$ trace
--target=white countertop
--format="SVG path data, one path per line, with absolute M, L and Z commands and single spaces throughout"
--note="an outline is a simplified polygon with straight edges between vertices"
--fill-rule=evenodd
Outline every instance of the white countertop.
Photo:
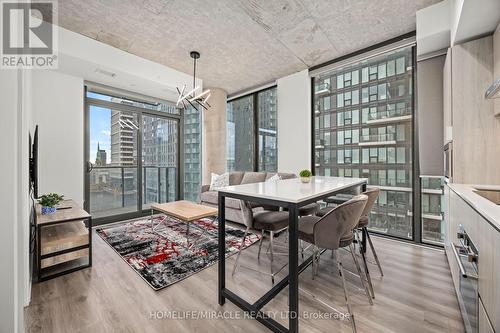
M 483 197 L 473 192 L 475 189 L 500 190 L 500 186 L 486 185 L 478 185 L 464 184 L 448 183 L 447 185 L 459 196 L 471 206 L 475 210 L 487 220 L 488 220 L 493 227 L 500 231 L 500 205 L 497 205 Z
M 292 203 L 298 203 L 324 195 L 342 190 L 348 188 L 361 185 L 367 182 L 367 178 L 352 178 L 336 177 L 314 176 L 309 183 L 302 183 L 299 178 L 281 180 L 274 182 L 264 182 L 248 184 L 229 186 L 219 189 L 219 192 L 230 194 L 236 194 L 260 198 L 282 201 Z

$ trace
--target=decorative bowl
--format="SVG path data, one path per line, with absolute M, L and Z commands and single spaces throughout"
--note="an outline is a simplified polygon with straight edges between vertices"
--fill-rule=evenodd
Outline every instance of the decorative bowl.
M 301 182 L 304 183 L 309 183 L 311 179 L 311 177 L 300 177 Z
M 42 207 L 41 210 L 42 215 L 45 215 L 55 213 L 57 209 L 55 208 L 57 207 Z

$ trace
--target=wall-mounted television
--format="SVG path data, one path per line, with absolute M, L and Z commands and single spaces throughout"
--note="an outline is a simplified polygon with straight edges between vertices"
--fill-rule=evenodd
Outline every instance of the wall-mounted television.
M 29 143 L 30 147 L 29 148 L 29 167 L 30 189 L 33 194 L 33 198 L 38 198 L 38 125 L 37 125 L 32 139 L 30 134 Z

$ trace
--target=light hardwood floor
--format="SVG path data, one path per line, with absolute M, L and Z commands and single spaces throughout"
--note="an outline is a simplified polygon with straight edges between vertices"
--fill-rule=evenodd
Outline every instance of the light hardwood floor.
M 252 319 L 234 319 L 235 313 L 242 314 L 237 307 L 228 301 L 222 308 L 217 303 L 217 264 L 161 291 L 153 291 L 99 236 L 94 235 L 94 267 L 38 284 L 34 284 L 32 290 L 32 303 L 25 311 L 26 332 L 66 333 L 71 332 L 232 332 L 242 330 L 246 333 L 269 332 L 264 326 Z M 359 332 L 463 332 L 464 330 L 447 262 L 443 251 L 425 248 L 383 238 L 373 237 L 386 276 L 380 277 L 376 265 L 370 265 L 376 296 L 373 307 L 369 305 L 356 277 L 348 275 L 350 296 Z M 311 268 L 307 269 L 300 277 L 300 287 L 319 296 L 341 311 L 346 311 L 340 279 L 329 253 L 323 253 L 319 273 L 315 280 L 311 280 Z M 227 287 L 253 302 L 271 287 L 270 277 L 241 267 L 233 278 L 230 273 L 235 259 L 235 255 L 227 260 Z M 333 319 L 300 319 L 300 332 L 352 332 L 349 322 Z M 230 311 L 231 319 L 165 319 L 163 315 L 169 311 L 220 311 Z M 300 313 L 314 315 L 331 313 L 330 309 L 318 303 L 305 294 L 300 295 Z M 280 312 L 287 309 L 287 288 L 267 306 L 263 310 Z M 257 243 L 243 252 L 240 259 L 242 264 L 257 267 Z M 344 252 L 342 256 L 345 266 L 353 271 L 349 253 Z M 268 260 L 261 260 L 259 269 L 268 271 Z M 286 320 L 277 319 L 286 325 Z M 277 261 L 284 262 L 285 256 Z

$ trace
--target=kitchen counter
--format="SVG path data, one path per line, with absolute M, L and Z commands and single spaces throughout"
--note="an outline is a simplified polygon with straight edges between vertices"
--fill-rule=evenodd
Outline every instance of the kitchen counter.
M 484 185 L 457 184 L 455 183 L 447 183 L 450 189 L 466 202 L 479 214 L 486 220 L 500 233 L 500 205 L 497 205 L 483 197 L 475 193 L 473 189 L 500 190 L 500 186 Z

